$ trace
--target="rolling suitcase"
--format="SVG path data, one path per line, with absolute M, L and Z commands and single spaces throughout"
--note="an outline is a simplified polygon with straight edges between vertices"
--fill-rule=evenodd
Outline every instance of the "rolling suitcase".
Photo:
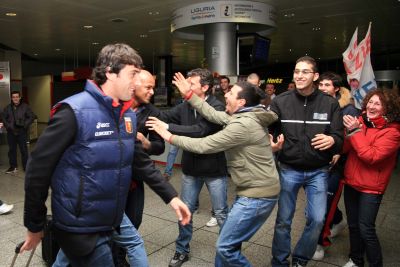
M 42 241 L 42 257 L 48 267 L 52 266 L 55 260 L 56 260 L 57 254 L 60 248 L 55 238 L 52 222 L 52 216 L 47 214 L 46 221 L 44 228 L 44 235 Z
M 22 242 L 16 246 L 15 250 L 15 254 L 11 263 L 11 267 L 14 267 L 14 265 L 18 256 L 20 252 L 21 247 L 23 246 L 24 242 Z M 28 267 L 31 261 L 34 254 L 35 249 L 34 248 L 31 252 L 31 253 L 25 266 Z

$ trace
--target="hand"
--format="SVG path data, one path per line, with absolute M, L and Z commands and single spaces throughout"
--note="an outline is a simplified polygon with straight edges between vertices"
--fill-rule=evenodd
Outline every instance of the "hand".
M 28 229 L 27 234 L 27 235 L 24 243 L 20 250 L 20 254 L 21 253 L 24 251 L 29 251 L 36 248 L 41 241 L 43 237 L 43 231 L 41 231 L 36 233 L 30 232 Z
M 169 204 L 175 211 L 179 221 L 181 225 L 185 225 L 189 223 L 191 218 L 191 214 L 188 208 L 185 203 L 182 202 L 178 197 L 174 197 L 170 202 Z
M 179 72 L 174 74 L 174 80 L 171 82 L 177 87 L 180 92 L 182 96 L 183 97 L 184 97 L 189 93 L 191 89 L 190 88 L 190 84 L 186 78 Z
M 330 164 L 332 166 L 334 166 L 338 161 L 340 157 L 340 154 L 337 154 L 333 156 L 331 161 Z
M 333 137 L 323 134 L 316 134 L 314 138 L 311 141 L 311 145 L 315 148 L 313 149 L 326 150 L 330 148 L 334 145 L 335 141 L 334 141 Z
M 149 150 L 151 147 L 151 143 L 142 133 L 138 132 L 137 133 L 137 139 L 141 142 L 143 147 L 145 150 Z
M 169 141 L 172 135 L 167 129 L 166 131 L 167 125 L 167 124 L 160 120 L 155 117 L 151 117 L 151 115 L 146 122 L 146 127 L 149 127 L 149 129 L 154 131 L 158 133 L 164 140 Z
M 347 130 L 350 131 L 355 130 L 353 129 L 359 128 L 361 127 L 361 123 L 359 122 L 357 118 L 350 115 L 346 115 L 344 116 L 343 117 L 343 123 Z
M 280 134 L 277 138 L 277 142 L 275 142 L 273 141 L 273 137 L 270 133 L 269 135 L 270 143 L 272 148 L 272 152 L 275 152 L 281 150 L 283 146 L 284 141 L 284 137 L 283 134 Z

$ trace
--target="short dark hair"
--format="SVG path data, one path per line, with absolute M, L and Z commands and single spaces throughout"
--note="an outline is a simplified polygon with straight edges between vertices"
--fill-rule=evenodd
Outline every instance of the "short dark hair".
M 21 96 L 21 92 L 19 91 L 14 90 L 10 92 L 12 93 L 10 95 L 12 96 L 14 94 L 19 94 L 17 95 Z
M 211 92 L 211 88 L 213 87 L 214 83 L 214 78 L 212 72 L 207 69 L 197 68 L 188 72 L 187 76 L 190 77 L 195 76 L 199 76 L 200 78 L 200 82 L 201 86 L 209 85 L 207 86 L 209 86 L 207 92 L 206 90 L 206 94 L 210 94 Z
M 219 77 L 220 82 L 223 78 L 224 79 L 228 80 L 228 83 L 230 83 L 230 81 L 229 77 L 228 77 L 224 75 L 220 76 Z
M 242 89 L 238 94 L 237 100 L 238 99 L 244 99 L 246 102 L 244 106 L 247 107 L 251 106 L 255 106 L 259 104 L 262 97 L 263 96 L 265 96 L 265 93 L 257 86 L 250 83 L 246 81 L 241 81 L 235 84 Z
M 312 69 L 314 72 L 318 72 L 318 69 L 317 64 L 314 58 L 313 58 L 309 56 L 304 56 L 297 59 L 296 64 L 300 62 L 305 62 L 312 65 Z
M 326 80 L 330 80 L 335 88 L 340 88 L 342 85 L 342 80 L 341 76 L 333 72 L 329 71 L 328 71 L 326 72 L 325 72 L 319 76 L 319 81 Z
M 92 74 L 92 78 L 99 86 L 105 83 L 107 79 L 106 72 L 118 74 L 126 65 L 132 65 L 138 68 L 143 68 L 143 63 L 142 59 L 138 53 L 133 48 L 126 44 L 122 43 L 117 43 L 115 44 L 109 44 L 103 47 L 99 53 L 98 56 L 95 68 L 93 70 Z

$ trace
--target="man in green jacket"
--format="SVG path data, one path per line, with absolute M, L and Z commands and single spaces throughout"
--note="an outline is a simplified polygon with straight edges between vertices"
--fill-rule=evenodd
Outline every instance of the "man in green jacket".
M 276 203 L 280 189 L 279 180 L 273 157 L 271 144 L 275 146 L 281 146 L 284 138 L 280 136 L 277 143 L 271 143 L 268 135 L 267 126 L 277 120 L 277 114 L 267 111 L 259 104 L 262 92 L 255 86 L 247 82 L 239 82 L 225 95 L 226 101 L 226 112 L 217 111 L 190 91 L 190 85 L 181 73 L 176 73 L 174 79 L 174 83 L 188 102 L 205 118 L 211 122 L 225 126 L 223 130 L 203 138 L 192 138 L 174 135 L 167 131 L 161 122 L 154 118 L 147 122 L 148 126 L 173 145 L 177 145 L 185 150 L 204 154 L 224 151 L 226 156 L 228 169 L 237 188 L 237 197 L 220 232 L 217 244 L 217 250 L 215 262 L 215 266 L 251 266 L 249 262 L 241 252 L 241 244 L 252 237 L 268 218 Z

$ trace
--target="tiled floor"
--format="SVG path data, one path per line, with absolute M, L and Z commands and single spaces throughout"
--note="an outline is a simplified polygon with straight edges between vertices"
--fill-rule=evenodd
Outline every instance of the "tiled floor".
M 175 216 L 169 207 L 164 204 L 158 196 L 146 187 L 146 201 L 143 221 L 140 231 L 145 241 L 147 251 L 149 258 L 150 266 L 168 266 L 168 262 L 174 253 L 174 241 L 178 234 L 178 229 Z M 5 147 L 0 146 L 0 182 L 0 199 L 15 206 L 12 213 L 0 216 L 0 267 L 9 266 L 13 257 L 16 244 L 24 239 L 26 230 L 23 226 L 24 176 L 23 171 L 15 175 L 3 174 L 6 168 Z M 399 222 L 400 218 L 400 180 L 398 168 L 392 179 L 380 209 L 379 216 L 376 223 L 384 255 L 384 266 L 400 267 L 400 255 L 398 251 L 400 236 Z M 182 266 L 187 267 L 213 266 L 213 261 L 215 254 L 215 244 L 218 233 L 218 227 L 209 228 L 205 226 L 210 216 L 210 201 L 205 187 L 200 196 L 200 212 L 194 215 L 194 232 L 191 244 L 191 260 Z M 276 208 L 272 215 L 252 239 L 243 246 L 244 253 L 255 267 L 270 266 L 271 252 L 271 247 Z M 341 266 L 347 261 L 348 245 L 348 234 L 347 230 L 334 240 L 333 244 L 326 253 L 325 259 L 320 262 L 311 261 L 308 266 Z M 298 205 L 292 229 L 292 245 L 298 238 L 304 225 L 304 193 L 300 192 L 298 200 Z M 41 251 L 39 245 L 30 266 L 45 266 L 41 259 Z M 171 181 L 177 190 L 180 190 L 180 179 L 181 173 L 180 169 L 176 169 Z M 18 260 L 16 266 L 24 266 L 28 255 L 24 253 Z M 234 196 L 234 187 L 230 182 L 229 191 L 229 200 L 231 204 Z M 343 201 L 339 204 L 343 209 Z M 157 166 L 162 170 L 162 166 Z

